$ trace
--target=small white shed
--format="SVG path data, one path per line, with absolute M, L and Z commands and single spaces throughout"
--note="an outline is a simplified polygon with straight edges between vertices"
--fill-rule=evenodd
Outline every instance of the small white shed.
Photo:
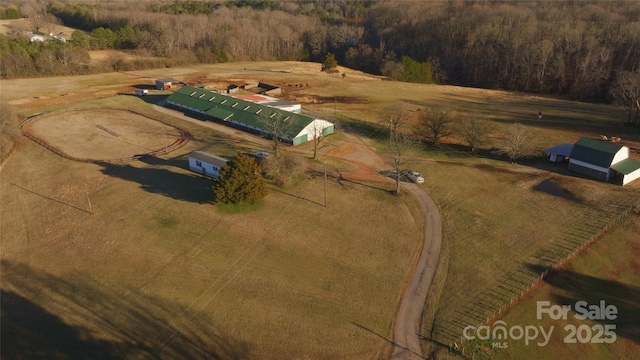
M 196 151 L 191 153 L 188 158 L 190 170 L 214 178 L 218 178 L 220 169 L 227 164 L 231 160 L 201 151 Z
M 148 94 L 148 90 L 146 89 L 136 89 L 135 91 L 135 95 L 140 96 L 142 96 Z
M 36 42 L 34 41 L 44 42 L 45 40 L 44 36 L 40 34 L 34 34 L 30 36 L 30 42 Z

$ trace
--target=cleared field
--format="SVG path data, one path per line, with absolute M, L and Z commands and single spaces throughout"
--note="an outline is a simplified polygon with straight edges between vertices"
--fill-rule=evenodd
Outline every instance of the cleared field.
M 638 344 L 640 344 L 640 321 L 637 300 L 640 296 L 640 264 L 637 259 L 640 254 L 640 217 L 638 213 L 605 235 L 596 243 L 570 262 L 533 291 L 516 307 L 508 312 L 502 319 L 507 324 L 507 328 L 517 325 L 522 326 L 530 325 L 541 326 L 548 331 L 553 327 L 551 341 L 545 345 L 541 338 L 526 345 L 523 340 L 508 340 L 508 347 L 504 349 L 492 349 L 490 343 L 486 344 L 483 351 L 499 359 L 583 358 L 594 359 L 632 359 L 638 357 Z M 600 305 L 600 300 L 617 308 L 617 319 L 580 320 L 576 318 L 575 304 L 579 301 L 585 301 L 590 305 Z M 580 330 L 580 342 L 577 334 L 571 335 L 571 331 L 566 326 L 597 328 L 598 325 L 615 325 L 616 338 L 613 344 L 606 345 L 591 343 L 591 339 L 595 339 L 598 331 Z M 570 305 L 571 309 L 566 318 L 554 320 L 544 313 L 541 321 L 536 318 L 538 301 L 547 301 L 552 305 Z M 565 338 L 569 341 L 575 339 L 576 343 L 565 343 Z M 545 346 L 537 345 L 538 341 Z
M 203 350 L 225 354 L 221 349 L 242 349 L 236 354 L 263 357 L 376 358 L 388 355 L 391 324 L 402 286 L 418 244 L 421 225 L 414 215 L 417 208 L 409 199 L 388 197 L 382 185 L 362 186 L 346 181 L 331 181 L 329 212 L 322 210 L 322 185 L 317 179 L 303 177 L 284 193 L 273 191 L 262 209 L 254 213 L 230 217 L 211 209 L 209 183 L 184 171 L 185 157 L 162 158 L 155 163 L 108 168 L 52 161 L 61 170 L 25 163 L 43 153 L 32 143 L 17 153 L 2 173 L 2 200 L 17 211 L 2 210 L 2 226 L 16 235 L 3 242 L 3 259 L 37 268 L 40 275 L 55 276 L 53 283 L 67 282 L 91 292 L 112 292 L 129 302 L 132 314 L 146 298 L 163 305 L 142 314 L 140 318 L 158 317 L 176 341 L 157 352 L 148 349 L 164 343 L 164 335 L 142 327 L 145 340 L 113 330 L 95 330 L 96 339 L 117 339 L 116 344 L 129 344 L 119 354 L 135 350 L 169 358 L 191 340 L 218 346 Z M 524 165 L 511 165 L 499 160 L 468 155 L 463 147 L 444 145 L 420 149 L 410 167 L 423 173 L 426 189 L 440 207 L 444 222 L 443 254 L 425 312 L 422 336 L 433 337 L 432 329 L 467 311 L 474 299 L 526 266 L 541 253 L 563 256 L 557 246 L 573 246 L 566 240 L 592 233 L 612 203 L 640 200 L 638 183 L 624 188 L 574 177 L 562 169 L 537 160 Z M 382 153 L 387 143 L 387 129 L 379 115 L 386 106 L 402 102 L 408 109 L 437 104 L 454 109 L 459 114 L 486 114 L 495 126 L 488 147 L 501 145 L 504 129 L 513 122 L 525 123 L 536 133 L 536 150 L 576 140 L 581 136 L 620 136 L 631 147 L 640 148 L 640 131 L 618 126 L 610 107 L 486 90 L 389 82 L 362 75 L 336 76 L 318 73 L 306 63 L 237 63 L 179 69 L 149 70 L 126 74 L 108 74 L 101 77 L 80 77 L 63 85 L 52 79 L 41 79 L 62 94 L 49 94 L 27 81 L 7 81 L 9 101 L 28 114 L 63 106 L 77 92 L 82 99 L 93 98 L 92 105 L 123 106 L 147 112 L 163 95 L 142 99 L 112 95 L 135 84 L 150 84 L 154 78 L 172 77 L 190 82 L 199 79 L 255 79 L 284 86 L 287 98 L 306 100 L 305 107 L 337 119 L 353 128 L 361 139 Z M 198 148 L 224 155 L 255 149 L 254 143 L 216 133 L 192 123 L 180 122 L 196 139 L 179 153 Z M 34 272 L 10 263 L 3 275 L 12 291 L 40 307 L 50 309 L 62 299 L 41 297 L 14 284 L 28 283 L 14 274 Z M 579 203 L 532 189 L 547 178 L 583 201 Z M 59 309 L 52 312 L 77 327 L 102 328 L 90 315 L 75 317 Z M 88 192 L 97 214 L 84 216 L 86 198 L 79 178 L 90 184 L 104 184 Z M 357 168 L 352 162 L 326 158 L 332 174 Z M 36 206 L 44 197 L 53 205 L 67 207 L 69 218 Z M 328 141 L 321 155 L 334 154 L 339 135 Z M 112 312 L 91 306 L 73 297 L 95 314 Z M 70 214 L 89 217 L 86 225 L 79 225 Z M 310 146 L 304 145 L 293 150 L 301 154 L 310 153 Z M 51 253 L 63 254 L 64 264 L 50 257 Z M 114 329 L 132 319 L 119 319 Z M 623 343 L 635 352 L 637 343 Z M 442 340 L 463 336 L 455 332 Z M 180 309 L 174 320 L 168 313 Z M 142 342 L 141 350 L 130 344 Z M 41 175 L 52 183 L 38 181 Z M 584 222 L 596 225 L 585 229 Z M 545 115 L 538 121 L 538 110 Z M 35 260 L 26 260 L 33 252 Z
M 152 163 L 136 162 L 125 165 L 79 163 L 64 159 L 27 140 L 0 172 L 2 256 L 3 357 L 57 354 L 61 357 L 174 358 L 380 358 L 389 353 L 392 324 L 402 288 L 422 236 L 422 216 L 410 197 L 390 197 L 385 188 L 333 180 L 329 184 L 329 209 L 323 209 L 323 180 L 305 174 L 288 189 L 273 189 L 261 209 L 251 213 L 230 215 L 218 211 L 212 202 L 211 181 L 187 170 L 185 154 L 198 148 L 225 155 L 244 148 L 206 128 L 185 123 L 195 138 L 173 156 L 159 157 Z M 119 102 L 137 101 L 139 106 L 150 111 L 150 105 L 131 97 L 117 97 Z M 116 99 L 104 99 L 92 103 L 111 104 Z M 386 224 L 383 229 L 370 224 Z
M 181 135 L 178 129 L 141 115 L 125 110 L 97 108 L 52 113 L 38 118 L 30 122 L 23 130 L 35 136 L 68 156 L 81 159 L 104 160 L 123 158 L 160 150 L 180 139 Z

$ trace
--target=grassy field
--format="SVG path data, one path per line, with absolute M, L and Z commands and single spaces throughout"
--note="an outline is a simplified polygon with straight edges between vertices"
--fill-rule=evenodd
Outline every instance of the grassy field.
M 506 349 L 488 351 L 497 359 L 530 359 L 553 358 L 575 359 L 579 358 L 598 359 L 631 359 L 637 357 L 640 340 L 640 314 L 637 301 L 640 296 L 640 265 L 637 258 L 640 253 L 640 217 L 637 213 L 626 221 L 612 230 L 560 270 L 555 273 L 523 299 L 522 303 L 507 313 L 502 319 L 508 326 L 517 325 L 524 326 L 528 325 L 541 326 L 547 329 L 554 327 L 552 338 L 548 346 L 525 345 L 523 340 L 509 341 Z M 577 326 L 586 325 L 590 327 L 608 324 L 615 325 L 616 340 L 612 345 L 591 344 L 590 340 L 585 343 L 564 343 L 565 338 L 570 339 L 575 338 L 565 326 Z M 589 305 L 598 304 L 603 300 L 608 305 L 616 306 L 618 314 L 617 319 L 587 320 L 576 319 L 574 307 L 577 301 L 586 301 Z M 541 321 L 536 318 L 537 301 L 549 301 L 551 305 L 571 305 L 572 311 L 568 313 L 567 319 L 553 320 L 545 314 Z M 582 338 L 587 339 L 587 331 L 583 329 Z
M 175 121 L 194 134 L 194 142 L 152 164 L 132 163 L 121 167 L 74 163 L 58 158 L 31 142 L 22 146 L 1 172 L 3 295 L 19 311 L 33 310 L 72 339 L 65 349 L 70 355 L 79 344 L 100 352 L 141 356 L 171 357 L 188 348 L 193 358 L 208 353 L 239 357 L 376 358 L 388 356 L 390 333 L 401 290 L 419 245 L 422 224 L 412 199 L 391 197 L 379 187 L 331 181 L 329 210 L 322 209 L 322 182 L 308 175 L 283 192 L 272 191 L 262 208 L 252 213 L 229 215 L 212 207 L 209 181 L 185 171 L 184 154 L 197 148 L 225 155 L 252 150 L 256 146 L 153 111 L 149 103 L 131 96 L 114 96 L 139 84 L 151 84 L 155 78 L 172 77 L 186 81 L 202 78 L 258 80 L 284 86 L 291 83 L 306 84 L 300 89 L 286 88 L 285 97 L 306 100 L 304 107 L 340 120 L 382 153 L 387 137 L 380 114 L 385 107 L 401 102 L 408 110 L 436 104 L 454 109 L 459 115 L 480 113 L 489 117 L 495 127 L 485 148 L 500 146 L 505 128 L 515 121 L 528 125 L 536 136 L 536 150 L 574 141 L 581 136 L 619 136 L 631 147 L 640 148 L 640 131 L 617 126 L 610 107 L 487 90 L 387 82 L 350 71 L 345 78 L 320 73 L 310 64 L 286 62 L 222 64 L 184 69 L 163 69 L 68 79 L 63 83 L 57 78 L 3 81 L 3 97 L 27 115 L 76 105 L 77 100 L 91 100 L 82 104 L 127 107 Z M 468 155 L 462 146 L 421 147 L 410 166 L 423 173 L 426 189 L 440 207 L 444 223 L 443 253 L 425 311 L 423 335 L 429 337 L 467 310 L 480 313 L 473 300 L 526 266 L 542 252 L 551 251 L 571 233 L 590 233 L 579 225 L 599 219 L 611 201 L 636 201 L 640 199 L 638 183 L 625 188 L 578 178 L 536 159 L 524 165 L 512 165 L 496 159 Z M 546 178 L 583 201 L 575 202 L 532 189 Z M 327 159 L 331 171 L 352 166 L 335 159 Z M 638 350 L 636 342 L 618 342 L 613 346 Z M 340 134 L 329 141 L 329 148 L 344 139 Z M 87 194 L 96 213 L 88 214 Z M 43 351 L 55 347 L 53 342 L 44 342 Z M 16 315 L 16 325 L 30 320 Z M 628 231 L 637 236 L 637 227 Z
M 392 347 L 376 334 L 389 337 L 403 283 L 419 245 L 422 222 L 417 206 L 411 199 L 390 197 L 387 192 L 356 184 L 332 182 L 329 186 L 330 209 L 322 208 L 322 179 L 310 177 L 289 189 L 272 191 L 259 211 L 230 215 L 219 212 L 212 204 L 211 181 L 186 171 L 182 156 L 161 159 L 156 164 L 132 163 L 121 166 L 77 163 L 60 158 L 34 143 L 26 142 L 1 172 L 3 334 L 16 334 L 3 339 L 3 357 L 58 353 L 63 356 L 170 358 L 184 357 L 258 358 L 304 357 L 321 358 L 383 357 Z M 204 141 L 189 143 L 190 148 L 207 145 L 206 139 L 217 135 L 204 132 L 195 136 Z M 373 223 L 389 224 L 383 229 L 367 225 Z M 223 143 L 217 150 L 225 152 Z

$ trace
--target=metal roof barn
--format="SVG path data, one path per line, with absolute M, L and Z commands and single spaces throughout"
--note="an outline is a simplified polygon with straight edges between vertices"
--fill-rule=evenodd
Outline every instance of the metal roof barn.
M 284 141 L 296 146 L 310 140 L 319 135 L 326 135 L 334 132 L 334 124 L 322 119 L 315 119 L 306 115 L 298 114 L 247 101 L 230 96 L 195 87 L 185 86 L 168 97 L 166 101 L 168 106 L 208 119 L 220 121 L 243 130 L 261 135 L 271 135 L 265 124 L 266 120 L 271 119 L 286 124 L 283 128 Z

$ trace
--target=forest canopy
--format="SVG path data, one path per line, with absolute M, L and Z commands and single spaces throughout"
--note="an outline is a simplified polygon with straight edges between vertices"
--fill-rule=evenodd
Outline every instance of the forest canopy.
M 0 36 L 0 74 L 3 78 L 65 74 L 150 67 L 251 60 L 296 60 L 320 62 L 329 53 L 334 54 L 338 64 L 397 80 L 439 83 L 560 95 L 583 101 L 610 102 L 615 96 L 614 85 L 620 82 L 620 74 L 637 74 L 640 67 L 640 2 L 624 1 L 611 2 L 555 1 L 521 2 L 453 1 L 431 2 L 409 1 L 319 0 L 293 1 L 258 0 L 218 1 L 182 1 L 102 2 L 89 0 L 85 2 L 72 1 L 5 2 L 0 8 L 0 14 L 38 19 L 76 28 L 80 32 L 66 44 L 35 44 L 17 35 Z M 155 56 L 160 60 L 118 62 L 110 69 L 95 69 L 88 66 L 86 52 L 98 49 L 120 49 Z

